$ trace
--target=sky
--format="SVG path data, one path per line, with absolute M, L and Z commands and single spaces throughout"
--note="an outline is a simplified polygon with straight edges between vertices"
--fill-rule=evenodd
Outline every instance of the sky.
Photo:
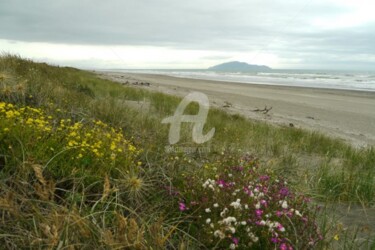
M 371 0 L 209 0 L 191 0 L 187 1 L 171 0 L 54 0 L 0 0 L 0 52 L 15 54 L 38 61 L 43 61 L 53 64 L 83 68 L 172 69 L 194 68 L 206 68 L 220 63 L 237 60 L 252 64 L 265 65 L 278 69 L 375 70 L 375 1 Z

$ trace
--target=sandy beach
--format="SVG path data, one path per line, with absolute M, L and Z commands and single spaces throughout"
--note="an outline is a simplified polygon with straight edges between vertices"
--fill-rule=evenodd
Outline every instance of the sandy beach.
M 204 80 L 180 78 L 162 75 L 109 72 L 99 72 L 101 76 L 121 83 L 179 96 L 183 96 L 192 91 L 199 91 L 208 95 L 211 105 L 224 109 L 232 113 L 239 113 L 249 118 L 263 121 L 282 126 L 292 126 L 320 132 L 346 141 L 358 147 L 375 145 L 375 92 L 368 92 L 309 88 L 277 86 Z M 258 109 L 263 110 L 265 106 L 273 108 L 266 114 L 254 111 Z M 148 86 L 139 84 L 142 82 L 151 84 Z

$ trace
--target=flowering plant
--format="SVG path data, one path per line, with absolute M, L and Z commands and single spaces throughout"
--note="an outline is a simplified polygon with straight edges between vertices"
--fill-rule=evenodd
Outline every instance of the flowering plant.
M 256 159 L 247 156 L 232 164 L 226 164 L 224 168 L 219 171 L 220 167 L 207 168 L 212 173 L 204 174 L 202 178 L 191 177 L 187 179 L 190 186 L 195 185 L 197 190 L 188 191 L 183 194 L 184 198 L 179 201 L 179 209 L 184 213 L 196 214 L 194 223 L 200 228 L 198 237 L 206 246 L 230 249 L 246 249 L 250 248 L 255 249 L 306 249 L 313 248 L 322 238 L 315 220 L 316 211 L 309 203 L 309 199 L 303 196 L 292 192 L 285 181 L 274 176 L 271 171 L 262 171 Z
M 118 167 L 125 170 L 136 168 L 140 164 L 136 161 L 141 151 L 128 139 L 123 136 L 123 131 L 115 128 L 99 120 L 90 119 L 75 122 L 69 118 L 65 119 L 58 117 L 65 114 L 60 110 L 55 115 L 51 115 L 45 111 L 42 107 L 37 108 L 29 106 L 20 106 L 0 101 L 0 140 L 4 141 L 7 137 L 7 144 L 11 145 L 11 142 L 15 136 L 20 139 L 29 148 L 34 147 L 38 154 L 38 161 L 48 160 L 61 154 L 65 161 L 71 161 L 73 167 L 78 166 L 91 166 L 84 170 L 91 171 L 96 164 L 102 168 L 93 170 L 96 174 L 105 172 Z M 64 171 L 69 175 L 74 170 L 67 167 L 61 170 L 57 163 L 56 171 Z

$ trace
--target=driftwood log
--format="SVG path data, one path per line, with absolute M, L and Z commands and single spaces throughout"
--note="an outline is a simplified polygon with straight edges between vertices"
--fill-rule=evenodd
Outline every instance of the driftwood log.
M 224 101 L 224 103 L 223 107 L 228 108 L 228 107 L 232 107 L 232 104 L 230 102 L 226 101 Z
M 264 114 L 267 114 L 271 109 L 272 111 L 272 107 L 269 107 L 269 108 L 266 106 L 262 109 L 257 108 L 251 111 L 256 112 L 260 112 Z

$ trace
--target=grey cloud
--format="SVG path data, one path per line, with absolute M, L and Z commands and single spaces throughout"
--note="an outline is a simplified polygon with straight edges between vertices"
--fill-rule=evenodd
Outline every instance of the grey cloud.
M 327 17 L 349 11 L 343 7 L 332 5 L 323 0 L 309 1 L 287 0 L 282 1 L 262 0 L 234 0 L 230 1 L 216 0 L 195 0 L 187 1 L 165 0 L 153 0 L 75 1 L 71 0 L 57 1 L 37 0 L 33 1 L 15 0 L 1 0 L 0 5 L 0 39 L 75 44 L 110 45 L 146 45 L 170 47 L 180 49 L 194 49 L 228 51 L 255 51 L 260 50 L 274 53 L 282 57 L 295 57 L 299 54 L 344 54 L 359 53 L 372 55 L 374 53 L 375 25 L 371 25 L 340 30 L 327 30 L 311 25 L 313 19 L 319 17 Z

